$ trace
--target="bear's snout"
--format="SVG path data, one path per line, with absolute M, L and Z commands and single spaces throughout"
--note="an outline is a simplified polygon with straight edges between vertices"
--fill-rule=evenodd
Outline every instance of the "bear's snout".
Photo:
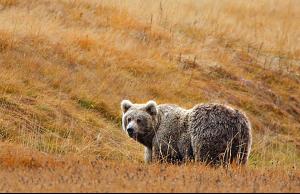
M 128 135 L 131 136 L 133 135 L 134 131 L 134 129 L 130 127 L 131 128 L 127 128 Z
M 129 137 L 134 138 L 132 137 L 136 136 L 137 130 L 137 124 L 133 121 L 131 121 L 127 126 L 126 130 L 129 136 Z

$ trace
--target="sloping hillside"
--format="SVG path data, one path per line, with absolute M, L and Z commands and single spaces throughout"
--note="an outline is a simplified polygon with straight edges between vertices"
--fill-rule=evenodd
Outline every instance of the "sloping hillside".
M 0 0 L 0 139 L 3 145 L 28 147 L 33 150 L 55 156 L 71 154 L 82 157 L 96 157 L 108 160 L 123 160 L 142 161 L 143 147 L 130 140 L 121 131 L 120 101 L 125 98 L 140 103 L 153 99 L 160 103 L 174 103 L 187 108 L 202 102 L 220 102 L 242 109 L 249 117 L 253 125 L 254 143 L 250 164 L 255 165 L 269 165 L 273 164 L 294 165 L 300 163 L 300 26 L 300 3 L 296 1 L 245 1 L 237 3 L 231 0 L 220 2 L 205 1 L 201 2 L 193 1 L 178 2 L 164 1 L 111 1 L 25 0 Z

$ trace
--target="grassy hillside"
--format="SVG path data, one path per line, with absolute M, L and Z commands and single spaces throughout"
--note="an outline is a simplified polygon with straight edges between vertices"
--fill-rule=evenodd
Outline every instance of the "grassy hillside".
M 300 159 L 300 2 L 296 0 L 236 1 L 232 0 L 216 1 L 207 0 L 201 1 L 192 0 L 180 1 L 167 0 L 151 1 L 134 0 L 130 1 L 82 0 L 0 0 L 0 161 L 4 166 L 25 165 L 33 159 L 22 155 L 24 149 L 31 149 L 30 155 L 38 163 L 44 161 L 42 155 L 52 158 L 62 157 L 64 161 L 71 157 L 88 159 L 95 158 L 102 160 L 130 162 L 136 164 L 143 160 L 143 147 L 126 137 L 121 130 L 121 120 L 120 103 L 122 99 L 128 99 L 142 104 L 151 98 L 159 103 L 175 103 L 188 109 L 201 102 L 218 102 L 227 104 L 243 110 L 251 120 L 253 128 L 253 147 L 250 159 L 250 167 L 299 167 Z M 14 157 L 8 154 L 20 150 Z M 294 172 L 299 179 L 299 170 Z

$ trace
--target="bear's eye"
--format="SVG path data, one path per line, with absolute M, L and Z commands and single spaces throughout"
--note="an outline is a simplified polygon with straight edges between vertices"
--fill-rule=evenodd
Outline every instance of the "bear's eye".
M 127 119 L 128 123 L 132 120 L 131 119 L 130 117 Z
M 141 119 L 137 119 L 137 122 L 138 124 L 141 123 Z

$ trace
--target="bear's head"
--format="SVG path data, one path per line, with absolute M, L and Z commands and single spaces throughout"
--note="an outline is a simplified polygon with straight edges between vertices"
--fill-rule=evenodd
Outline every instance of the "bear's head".
M 152 138 L 154 137 L 155 130 L 158 123 L 158 111 L 156 102 L 152 101 L 149 101 L 145 104 L 134 104 L 128 100 L 123 100 L 121 103 L 121 107 L 123 114 L 122 121 L 122 125 L 123 129 L 128 135 L 130 137 L 141 143 L 146 146 L 151 146 L 152 142 Z

